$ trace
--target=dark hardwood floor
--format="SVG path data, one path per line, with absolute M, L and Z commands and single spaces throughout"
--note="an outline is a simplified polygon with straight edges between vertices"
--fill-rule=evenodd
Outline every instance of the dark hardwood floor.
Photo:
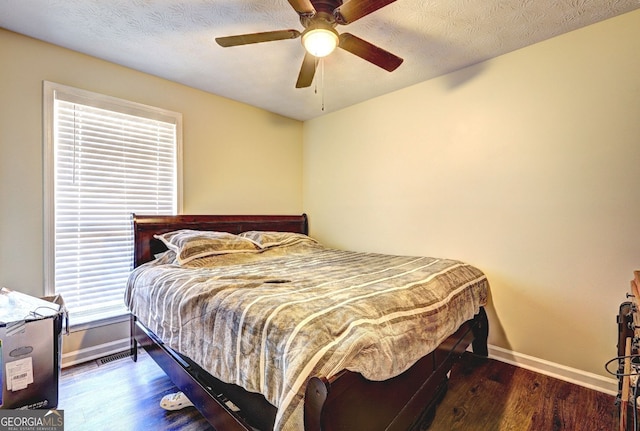
M 448 392 L 438 409 L 429 431 L 608 431 L 617 430 L 616 408 L 614 404 L 614 397 L 493 360 L 478 361 L 468 355 L 452 370 Z M 95 361 L 62 370 L 60 388 L 59 408 L 65 411 L 65 431 L 133 430 L 158 431 L 166 430 L 187 431 L 213 430 L 193 407 L 169 413 L 158 406 L 163 395 L 177 391 L 175 387 L 148 355 L 142 351 L 136 364 L 129 357 L 100 365 Z
M 65 431 L 162 431 L 166 430 L 185 431 L 209 431 L 213 430 L 194 407 L 172 412 L 163 410 L 159 405 L 161 398 L 166 394 L 178 391 L 172 382 L 144 351 L 140 350 L 137 363 L 129 357 L 100 365 L 95 361 L 63 369 L 59 389 L 59 402 L 58 409 L 64 410 L 65 422 Z
M 470 355 L 464 355 L 462 360 L 452 371 L 448 392 L 438 409 L 430 430 L 447 431 L 611 431 L 618 429 L 617 409 L 612 396 L 494 360 L 478 360 Z

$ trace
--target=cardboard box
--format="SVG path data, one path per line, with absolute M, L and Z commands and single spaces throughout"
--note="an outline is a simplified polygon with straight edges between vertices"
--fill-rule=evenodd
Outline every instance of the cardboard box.
M 1 288 L 0 294 L 0 366 L 3 370 L 0 374 L 0 383 L 2 387 L 0 403 L 0 409 L 52 409 L 58 406 L 58 390 L 61 365 L 62 341 L 61 337 L 63 324 L 68 315 L 61 296 L 38 298 L 4 288 Z

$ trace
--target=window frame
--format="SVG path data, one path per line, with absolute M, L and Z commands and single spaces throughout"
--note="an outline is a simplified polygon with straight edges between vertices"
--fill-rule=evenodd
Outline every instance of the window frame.
M 176 208 L 177 214 L 182 214 L 183 204 L 183 173 L 182 117 L 181 113 L 118 98 L 48 81 L 43 81 L 43 133 L 44 155 L 43 159 L 44 237 L 44 295 L 55 295 L 55 184 L 54 105 L 56 98 L 56 94 L 62 94 L 84 104 L 114 111 L 167 121 L 171 119 L 175 122 L 176 132 Z M 71 330 L 82 330 L 129 319 L 129 314 L 124 314 L 106 318 L 75 323 L 70 318 Z

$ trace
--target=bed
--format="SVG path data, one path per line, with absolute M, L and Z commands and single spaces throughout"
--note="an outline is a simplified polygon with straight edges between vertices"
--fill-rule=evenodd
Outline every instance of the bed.
M 480 269 L 451 259 L 359 253 L 329 248 L 308 237 L 308 218 L 304 215 L 232 216 L 151 216 L 133 215 L 134 268 L 127 285 L 125 300 L 132 314 L 131 325 L 132 353 L 135 359 L 139 345 L 143 347 L 217 431 L 247 430 L 275 431 L 390 430 L 426 429 L 447 389 L 447 375 L 453 363 L 471 344 L 474 354 L 487 357 L 488 322 L 484 311 L 489 285 Z

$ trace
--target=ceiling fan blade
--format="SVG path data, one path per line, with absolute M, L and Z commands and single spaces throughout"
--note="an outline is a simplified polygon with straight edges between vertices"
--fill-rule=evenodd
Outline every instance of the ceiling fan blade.
M 301 67 L 296 85 L 296 88 L 301 88 L 308 87 L 312 84 L 316 69 L 317 65 L 316 57 L 306 52 Z
M 290 4 L 297 13 L 302 16 L 313 16 L 316 12 L 314 7 L 310 0 L 289 0 Z
M 350 0 L 334 10 L 334 14 L 336 17 L 336 21 L 340 24 L 346 24 L 351 23 L 387 5 L 396 1 L 397 0 Z
M 284 30 L 264 32 L 239 35 L 223 37 L 219 37 L 215 39 L 218 44 L 223 47 L 229 47 L 249 44 L 273 41 L 288 39 L 294 39 L 300 36 L 300 32 L 294 29 L 290 29 L 288 30 Z
M 403 61 L 403 59 L 387 51 L 372 44 L 349 33 L 342 33 L 339 37 L 339 47 L 390 72 L 396 69 Z

